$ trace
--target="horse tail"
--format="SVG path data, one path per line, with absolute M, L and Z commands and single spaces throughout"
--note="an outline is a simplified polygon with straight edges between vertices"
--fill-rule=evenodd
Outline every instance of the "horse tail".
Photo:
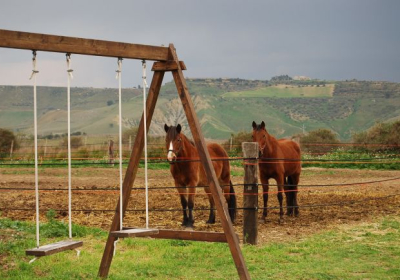
M 234 223 L 236 215 L 237 207 L 237 203 L 236 196 L 232 182 L 231 180 L 230 182 L 230 194 L 228 203 L 229 213 L 232 223 Z

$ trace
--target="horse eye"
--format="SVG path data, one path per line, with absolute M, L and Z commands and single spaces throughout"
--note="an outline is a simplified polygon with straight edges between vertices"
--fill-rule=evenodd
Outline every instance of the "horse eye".
M 265 133 L 263 136 L 264 140 L 266 137 Z

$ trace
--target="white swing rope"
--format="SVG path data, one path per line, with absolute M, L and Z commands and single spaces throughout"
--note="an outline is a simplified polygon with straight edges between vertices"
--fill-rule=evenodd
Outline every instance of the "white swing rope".
M 144 130 L 144 139 L 145 169 L 145 193 L 146 207 L 145 205 L 146 211 L 146 229 L 150 228 L 149 227 L 149 215 L 148 194 L 148 176 L 147 155 L 147 121 L 146 100 L 146 90 L 147 86 L 146 75 L 146 61 L 142 59 L 142 66 L 143 94 L 143 108 Z
M 119 89 L 118 96 L 119 94 L 119 172 L 120 194 L 120 210 L 119 208 L 120 216 L 120 230 L 123 230 L 123 185 L 122 164 L 122 92 L 122 58 L 118 58 L 118 70 L 116 70 L 116 79 L 118 79 Z M 117 239 L 114 243 L 114 250 L 113 255 L 115 256 L 117 244 L 119 239 Z
M 36 244 L 38 248 L 40 247 L 40 243 L 39 222 L 40 222 L 39 215 L 39 196 L 38 173 L 38 153 L 37 120 L 37 85 L 36 74 L 40 72 L 36 69 L 36 52 L 34 49 L 33 53 L 33 57 L 32 60 L 33 68 L 32 73 L 29 80 L 33 79 L 33 86 L 34 92 L 33 96 L 34 102 L 34 138 L 35 160 L 35 182 L 36 216 Z M 33 262 L 36 258 L 31 261 Z
M 67 98 L 68 126 L 68 204 L 69 226 L 69 238 L 72 239 L 72 193 L 71 188 L 72 190 L 71 161 L 71 124 L 70 126 L 71 120 L 70 113 L 71 109 L 70 100 L 70 87 L 71 81 L 73 78 L 73 73 L 72 75 L 73 70 L 71 68 L 71 56 L 68 52 L 66 55 L 67 69 L 68 82 L 67 87 Z
M 123 228 L 123 185 L 122 164 L 122 76 L 122 58 L 118 58 L 118 68 L 116 78 L 118 79 L 119 89 L 119 93 L 118 91 L 119 97 L 119 173 L 120 193 L 120 230 L 124 229 Z

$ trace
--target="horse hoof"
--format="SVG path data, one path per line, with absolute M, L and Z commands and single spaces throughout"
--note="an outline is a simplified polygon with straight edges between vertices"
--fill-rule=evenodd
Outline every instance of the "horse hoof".
M 215 224 L 215 220 L 209 220 L 205 223 L 210 224 Z

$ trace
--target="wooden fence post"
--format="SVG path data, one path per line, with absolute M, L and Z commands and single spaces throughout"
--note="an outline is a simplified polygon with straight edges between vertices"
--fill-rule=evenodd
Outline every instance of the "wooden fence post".
M 113 146 L 114 144 L 113 140 L 110 140 L 109 143 L 108 152 L 109 150 L 109 161 L 110 165 L 114 166 L 114 150 Z
M 12 140 L 10 150 L 10 159 L 12 160 L 13 153 L 14 141 L 15 140 Z
M 257 158 L 259 149 L 258 148 L 258 143 L 252 142 L 243 142 L 242 147 L 243 155 L 245 159 L 244 172 L 245 170 L 244 179 L 244 195 L 243 206 L 244 210 L 243 225 L 243 242 L 247 244 L 257 245 L 258 227 L 258 166 L 256 158 Z

